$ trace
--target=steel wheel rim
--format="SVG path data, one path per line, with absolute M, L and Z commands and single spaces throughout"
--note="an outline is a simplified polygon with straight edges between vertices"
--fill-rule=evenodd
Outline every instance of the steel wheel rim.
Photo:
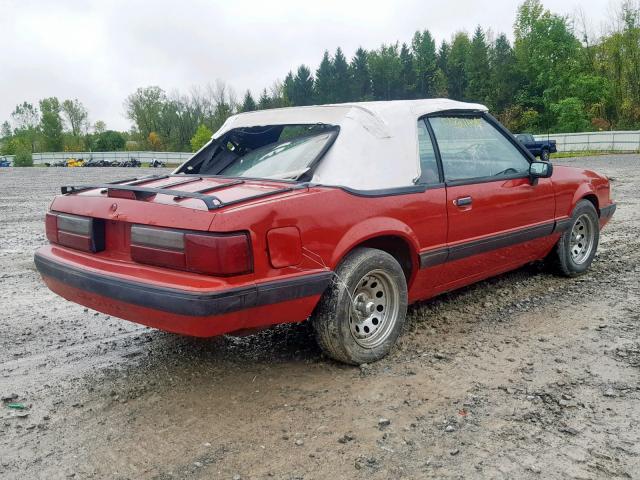
M 574 263 L 579 264 L 584 263 L 591 253 L 594 245 L 595 227 L 592 218 L 586 214 L 581 214 L 576 220 L 572 227 L 569 245 L 571 257 Z
M 361 278 L 352 292 L 349 319 L 349 325 L 352 336 L 357 344 L 364 348 L 374 348 L 385 342 L 397 321 L 400 302 L 400 295 L 398 287 L 389 274 L 383 270 L 376 269 L 369 272 Z

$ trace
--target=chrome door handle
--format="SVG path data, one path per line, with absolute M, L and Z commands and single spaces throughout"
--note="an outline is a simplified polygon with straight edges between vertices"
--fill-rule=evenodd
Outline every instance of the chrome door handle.
M 472 198 L 471 196 L 468 196 L 464 197 L 459 197 L 452 202 L 458 207 L 470 205 L 472 204 Z

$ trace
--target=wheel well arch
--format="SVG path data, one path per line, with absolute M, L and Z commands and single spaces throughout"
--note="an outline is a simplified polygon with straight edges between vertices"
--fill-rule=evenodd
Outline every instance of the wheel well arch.
M 401 236 L 390 234 L 369 238 L 353 246 L 343 257 L 345 257 L 356 248 L 362 247 L 367 248 L 375 248 L 386 252 L 396 259 L 400 265 L 405 275 L 407 282 L 407 286 L 409 286 L 415 274 L 419 267 L 418 255 L 407 240 Z
M 585 195 L 579 200 L 587 200 L 591 202 L 596 210 L 597 213 L 600 214 L 599 202 L 598 198 L 594 193 L 590 193 Z

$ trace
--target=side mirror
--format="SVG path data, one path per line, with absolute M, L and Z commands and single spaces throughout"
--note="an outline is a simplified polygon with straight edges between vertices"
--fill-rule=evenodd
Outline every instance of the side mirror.
M 553 170 L 553 166 L 550 162 L 546 162 L 535 161 L 530 164 L 530 168 L 529 173 L 530 177 L 534 179 L 537 178 L 548 178 L 552 176 Z

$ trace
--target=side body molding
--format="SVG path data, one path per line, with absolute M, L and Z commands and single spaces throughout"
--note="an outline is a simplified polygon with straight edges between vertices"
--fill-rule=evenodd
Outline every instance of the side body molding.
M 567 229 L 570 223 L 564 220 L 549 222 L 504 233 L 456 245 L 424 251 L 420 252 L 420 268 L 427 268 L 444 263 L 469 257 L 478 254 L 510 246 L 548 236 L 554 233 L 558 233 Z

